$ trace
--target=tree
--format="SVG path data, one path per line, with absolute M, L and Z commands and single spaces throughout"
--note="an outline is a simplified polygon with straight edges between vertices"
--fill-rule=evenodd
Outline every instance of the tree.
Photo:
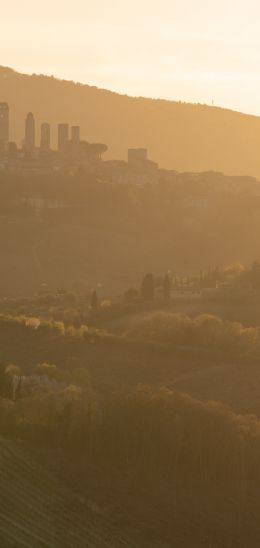
M 166 274 L 163 281 L 163 293 L 164 299 L 165 301 L 169 301 L 171 296 L 171 289 L 172 283 L 171 285 L 171 280 L 168 274 Z
M 154 279 L 153 274 L 149 273 L 147 274 L 146 274 L 142 282 L 141 288 L 141 292 L 142 298 L 146 301 L 152 301 L 154 298 Z
M 251 282 L 253 289 L 259 289 L 260 287 L 260 264 L 258 261 L 254 261 L 251 268 Z
M 0 396 L 2 397 L 6 397 L 7 383 L 6 373 L 6 369 L 4 365 L 2 364 L 0 364 Z
M 22 380 L 21 375 L 18 380 L 18 383 L 15 390 L 14 395 L 14 399 L 17 400 L 21 398 L 22 394 Z
M 204 286 L 204 274 L 203 270 L 200 270 L 200 272 L 198 284 L 198 285 L 201 290 Z
M 9 372 L 5 365 L 1 364 L 0 365 L 0 397 L 12 399 L 13 385 L 13 375 L 10 369 L 10 371 Z
M 52 364 L 49 364 L 45 362 L 46 363 L 40 363 L 35 366 L 34 370 L 36 374 L 37 375 L 41 376 L 45 376 L 49 378 L 50 379 L 57 379 L 58 375 L 59 377 L 59 371 L 58 373 L 56 365 Z
M 129 288 L 124 294 L 124 298 L 126 303 L 132 303 L 137 301 L 138 299 L 138 293 L 136 289 L 134 288 Z
M 88 148 L 88 152 L 91 158 L 95 159 L 96 160 L 100 160 L 102 159 L 102 155 L 106 152 L 108 148 L 107 145 L 106 145 L 102 143 L 91 143 Z
M 98 309 L 98 299 L 97 292 L 98 291 L 94 290 L 91 295 L 90 301 L 90 305 L 92 310 L 95 311 Z

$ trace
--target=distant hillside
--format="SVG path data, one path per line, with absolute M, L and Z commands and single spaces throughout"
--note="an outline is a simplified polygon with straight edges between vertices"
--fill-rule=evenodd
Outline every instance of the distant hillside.
M 20 141 L 23 136 L 23 128 L 25 115 L 29 110 L 33 111 L 37 119 L 38 131 L 41 122 L 48 121 L 53 125 L 53 143 L 56 144 L 56 123 L 65 121 L 81 125 L 83 138 L 90 141 L 99 141 L 107 143 L 109 147 L 108 158 L 125 158 L 128 146 L 147 146 L 151 158 L 158 162 L 162 167 L 171 168 L 181 171 L 200 171 L 212 169 L 231 174 L 246 174 L 260 177 L 260 118 L 214 107 L 181 103 L 170 101 L 128 97 L 97 88 L 40 75 L 31 76 L 20 74 L 8 68 L 0 67 L 0 101 L 8 101 L 11 109 L 11 138 Z

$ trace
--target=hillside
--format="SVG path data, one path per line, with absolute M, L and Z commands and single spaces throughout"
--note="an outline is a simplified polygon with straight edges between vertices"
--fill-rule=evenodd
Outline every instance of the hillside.
M 83 138 L 90 141 L 99 141 L 107 143 L 109 148 L 107 158 L 125 159 L 128 146 L 147 146 L 151 158 L 158 162 L 162 167 L 171 168 L 181 171 L 202 171 L 211 169 L 237 175 L 246 174 L 260 177 L 259 149 L 260 145 L 260 118 L 219 108 L 170 101 L 128 97 L 97 88 L 40 75 L 24 75 L 4 67 L 0 67 L 0 101 L 8 101 L 11 112 L 11 139 L 19 141 L 23 138 L 25 114 L 30 110 L 34 112 L 38 123 L 38 133 L 41 122 L 48 121 L 53 125 L 53 145 L 56 144 L 56 123 L 65 121 L 81 125 Z
M 39 378 L 38 388 L 29 383 L 13 401 L 7 400 L 12 372 L 17 371 L 14 365 L 0 368 L 0 434 L 17 441 L 5 441 L 0 436 L 0 487 L 2 496 L 0 508 L 0 547 L 29 546 L 110 548 L 135 546 L 120 538 L 134 538 L 141 548 L 203 548 L 259 547 L 260 535 L 258 515 L 260 506 L 259 494 L 260 478 L 259 365 L 260 334 L 210 316 L 199 317 L 193 332 L 194 322 L 180 315 L 157 313 L 134 321 L 142 340 L 134 339 L 132 329 L 123 337 L 107 335 L 102 331 L 74 329 L 52 321 L 42 322 L 35 330 L 26 318 L 0 317 L 1 364 L 17 364 L 29 382 L 32 373 L 44 371 L 57 379 L 56 388 L 46 389 L 46 384 Z M 232 341 L 232 349 L 226 349 L 227 337 Z M 155 320 L 152 342 L 149 338 Z M 176 346 L 176 337 L 182 342 L 182 346 Z M 183 347 L 188 332 L 190 341 Z M 188 320 L 189 333 L 185 326 Z
M 111 534 L 100 525 L 100 520 L 87 507 L 79 497 L 67 490 L 39 465 L 34 462 L 31 457 L 16 444 L 0 438 L 0 484 L 1 496 L 0 519 L 0 545 L 5 548 L 18 547 L 32 547 L 36 548 L 41 546 L 56 548 L 82 547 L 97 548 L 117 548 L 130 546 L 124 541 L 112 539 Z
M 33 448 L 41 462 L 48 462 L 63 482 L 80 492 L 80 498 L 73 497 L 29 457 L 14 444 L 0 442 L 2 458 L 0 525 L 0 546 L 6 548 L 17 546 L 65 548 L 69 547 L 113 548 L 136 546 L 120 540 L 112 540 L 113 534 L 105 532 L 102 521 L 86 507 L 96 508 L 101 515 L 105 515 L 112 528 L 122 530 L 127 535 L 138 539 L 138 545 L 143 548 L 202 548 L 202 546 L 214 548 L 258 548 L 260 539 L 259 522 L 259 459 L 260 451 L 259 422 L 254 416 L 238 416 L 217 402 L 202 403 L 179 393 L 139 386 L 136 390 L 132 388 L 125 388 L 105 399 L 96 414 L 93 407 L 84 405 L 86 393 L 71 392 L 69 415 L 64 391 L 53 398 L 51 394 L 43 398 L 22 398 L 16 407 L 16 439 L 24 438 L 23 443 Z M 11 423 L 7 412 L 5 425 Z
M 59 332 L 58 327 L 54 328 L 47 322 L 35 331 L 20 320 L 0 315 L 0 332 L 1 364 L 17 364 L 26 375 L 33 374 L 35 365 L 45 363 L 57 365 L 59 371 L 58 378 L 69 384 L 79 382 L 78 371 L 85 371 L 82 376 L 100 393 L 111 393 L 123 385 L 136 386 L 140 383 L 154 387 L 161 386 L 180 391 L 202 401 L 218 401 L 229 406 L 237 413 L 254 413 L 260 418 L 259 394 L 260 390 L 260 374 L 259 347 L 250 349 L 236 348 L 233 340 L 232 352 L 227 350 L 223 341 L 216 348 L 212 342 L 202 347 L 182 342 L 172 344 L 156 338 L 156 331 L 152 343 L 143 327 L 153 321 L 160 322 L 160 318 L 167 318 L 167 311 L 140 316 L 128 317 L 130 340 L 127 335 L 96 336 L 90 331 L 89 337 L 82 338 L 79 332 L 71 336 L 71 327 L 65 332 Z M 131 338 L 136 330 L 145 338 L 140 340 Z M 236 324 L 230 323 L 229 328 L 234 331 Z
M 259 257 L 259 242 L 257 236 L 260 231 L 259 200 L 257 182 L 253 183 L 256 188 L 256 196 L 240 192 L 228 194 L 226 190 L 227 178 L 220 176 L 215 183 L 211 181 L 210 173 L 196 177 L 196 183 L 188 180 L 174 186 L 161 184 L 142 187 L 118 183 L 114 185 L 107 184 L 106 180 L 100 182 L 96 177 L 92 180 L 86 175 L 71 177 L 46 176 L 16 177 L 0 172 L 0 243 L 1 257 L 0 280 L 0 298 L 9 294 L 30 295 L 42 289 L 42 284 L 47 284 L 48 290 L 54 290 L 61 287 L 86 294 L 99 284 L 99 299 L 110 299 L 121 294 L 133 285 L 138 288 L 143 275 L 151 270 L 156 276 L 170 269 L 174 275 L 193 275 L 212 265 L 224 266 L 238 261 L 248 266 Z M 52 200 L 62 204 L 62 207 L 52 207 Z M 39 208 L 29 205 L 38 201 L 42 204 Z M 234 180 L 232 184 L 239 190 L 239 181 Z

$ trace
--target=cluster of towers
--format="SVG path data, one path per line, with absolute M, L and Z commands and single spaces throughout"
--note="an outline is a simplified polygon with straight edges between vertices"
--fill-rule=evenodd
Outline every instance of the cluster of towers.
M 60 123 L 58 126 L 58 131 L 57 148 L 60 153 L 66 153 L 69 147 L 76 150 L 80 144 L 80 126 L 72 126 L 70 132 L 69 124 L 65 123 Z M 25 130 L 23 148 L 28 155 L 32 154 L 37 149 L 36 142 L 35 119 L 33 113 L 29 112 L 26 117 L 25 124 Z M 7 103 L 0 103 L 0 152 L 7 151 L 9 143 L 9 107 Z M 40 140 L 40 151 L 46 153 L 51 152 L 51 127 L 49 123 L 44 123 L 41 125 Z
M 71 135 L 69 129 L 69 124 L 65 123 L 59 123 L 58 126 L 58 151 L 61 153 L 66 153 L 70 142 L 72 146 L 78 147 L 80 143 L 80 126 L 71 126 Z M 30 111 L 27 115 L 25 122 L 25 132 L 24 149 L 28 152 L 33 152 L 35 149 L 35 120 L 33 115 Z M 41 125 L 40 144 L 40 151 L 48 153 L 51 149 L 51 127 L 49 123 L 44 123 Z

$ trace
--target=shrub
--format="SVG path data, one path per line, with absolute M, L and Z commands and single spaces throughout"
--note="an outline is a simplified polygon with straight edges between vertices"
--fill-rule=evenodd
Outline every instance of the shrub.
M 127 333 L 127 337 L 144 340 L 155 341 L 163 343 L 217 349 L 230 352 L 240 352 L 256 354 L 260 351 L 260 328 L 247 328 L 236 322 L 225 321 L 218 317 L 205 314 L 192 319 L 185 315 L 162 312 L 156 312 L 147 316 L 132 329 Z
M 56 365 L 52 364 L 44 363 L 39 363 L 41 364 L 37 364 L 34 369 L 35 374 L 41 376 L 46 376 L 51 379 L 57 379 L 59 376 L 59 372 L 57 369 Z

